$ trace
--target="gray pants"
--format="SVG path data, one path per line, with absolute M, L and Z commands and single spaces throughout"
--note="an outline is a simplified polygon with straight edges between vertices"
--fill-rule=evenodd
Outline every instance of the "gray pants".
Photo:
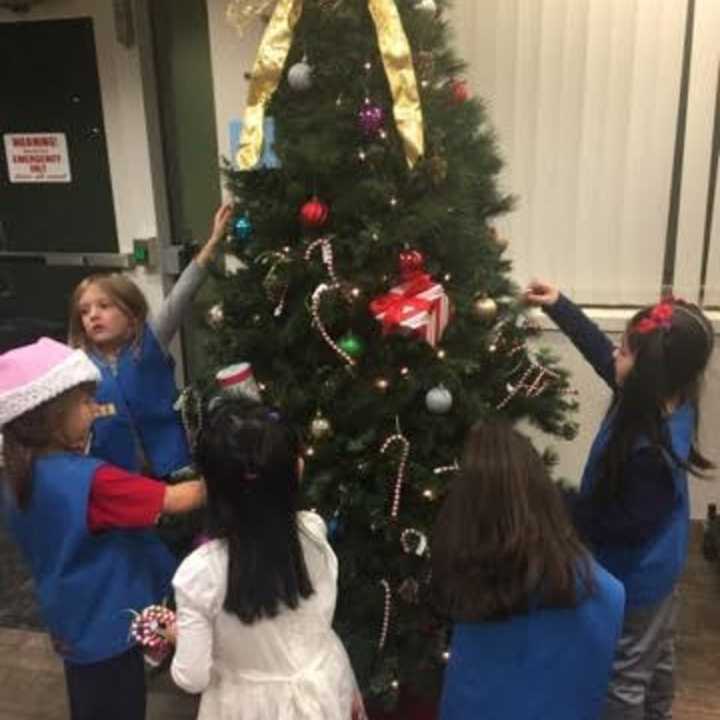
M 616 650 L 606 708 L 601 720 L 670 720 L 672 716 L 672 705 L 674 694 L 674 637 L 678 603 L 676 590 L 664 600 L 654 606 L 626 609 L 622 633 Z

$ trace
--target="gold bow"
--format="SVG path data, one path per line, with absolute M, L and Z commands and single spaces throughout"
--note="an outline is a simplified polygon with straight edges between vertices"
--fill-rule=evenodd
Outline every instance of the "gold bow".
M 275 0 L 231 0 L 228 5 L 226 11 L 226 17 L 229 23 L 235 27 L 239 35 L 242 36 L 247 28 L 256 18 L 260 16 L 268 10 Z
M 398 131 L 402 139 L 408 166 L 412 168 L 424 152 L 423 117 L 410 46 L 394 0 L 368 0 L 370 12 L 376 28 L 380 51 L 393 99 L 393 111 Z M 278 86 L 292 41 L 294 29 L 302 13 L 303 0 L 278 0 L 277 4 L 261 41 L 250 81 L 242 135 L 235 160 L 240 170 L 255 168 L 260 158 L 263 140 L 263 124 L 265 108 Z M 261 4 L 258 0 L 252 0 L 251 4 L 257 6 Z

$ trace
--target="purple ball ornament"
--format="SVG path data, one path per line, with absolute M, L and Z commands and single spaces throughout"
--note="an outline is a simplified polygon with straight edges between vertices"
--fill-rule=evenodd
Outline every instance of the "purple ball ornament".
M 385 112 L 382 107 L 373 103 L 368 98 L 358 114 L 358 120 L 361 131 L 367 137 L 371 137 L 377 135 L 383 128 L 385 120 Z

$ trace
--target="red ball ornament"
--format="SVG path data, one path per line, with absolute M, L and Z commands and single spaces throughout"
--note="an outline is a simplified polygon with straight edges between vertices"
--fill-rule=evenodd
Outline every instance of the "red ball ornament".
M 301 208 L 300 213 L 300 223 L 307 229 L 314 229 L 322 227 L 326 223 L 329 213 L 329 207 L 317 197 L 313 197 L 310 201 L 306 202 Z
M 418 250 L 411 249 L 402 251 L 399 256 L 399 263 L 401 276 L 405 279 L 409 278 L 416 274 L 424 271 L 424 266 L 425 258 L 423 253 Z
M 467 82 L 464 80 L 454 80 L 451 84 L 451 90 L 453 102 L 458 105 L 467 101 L 470 97 L 470 91 Z

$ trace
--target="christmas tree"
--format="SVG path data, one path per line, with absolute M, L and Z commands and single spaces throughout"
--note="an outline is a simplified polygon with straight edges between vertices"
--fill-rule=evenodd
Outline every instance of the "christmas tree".
M 548 433 L 568 437 L 575 431 L 567 416 L 574 404 L 564 372 L 528 339 L 537 332 L 518 301 L 503 243 L 492 227 L 493 218 L 509 210 L 513 200 L 497 188 L 501 162 L 482 104 L 469 96 L 461 63 L 451 50 L 443 0 L 280 0 L 276 3 L 235 1 L 228 10 L 237 23 L 259 11 L 267 12 L 265 33 L 252 74 L 238 163 L 226 167 L 226 178 L 238 206 L 231 246 L 241 268 L 218 279 L 220 302 L 211 312 L 210 357 L 216 368 L 242 361 L 251 363 L 265 402 L 281 407 L 304 438 L 306 461 L 304 484 L 307 504 L 324 515 L 340 564 L 337 628 L 347 647 L 364 693 L 392 704 L 400 687 L 433 688 L 446 657 L 447 626 L 427 602 L 429 535 L 436 512 L 456 468 L 466 430 L 478 419 L 499 415 L 530 421 Z

